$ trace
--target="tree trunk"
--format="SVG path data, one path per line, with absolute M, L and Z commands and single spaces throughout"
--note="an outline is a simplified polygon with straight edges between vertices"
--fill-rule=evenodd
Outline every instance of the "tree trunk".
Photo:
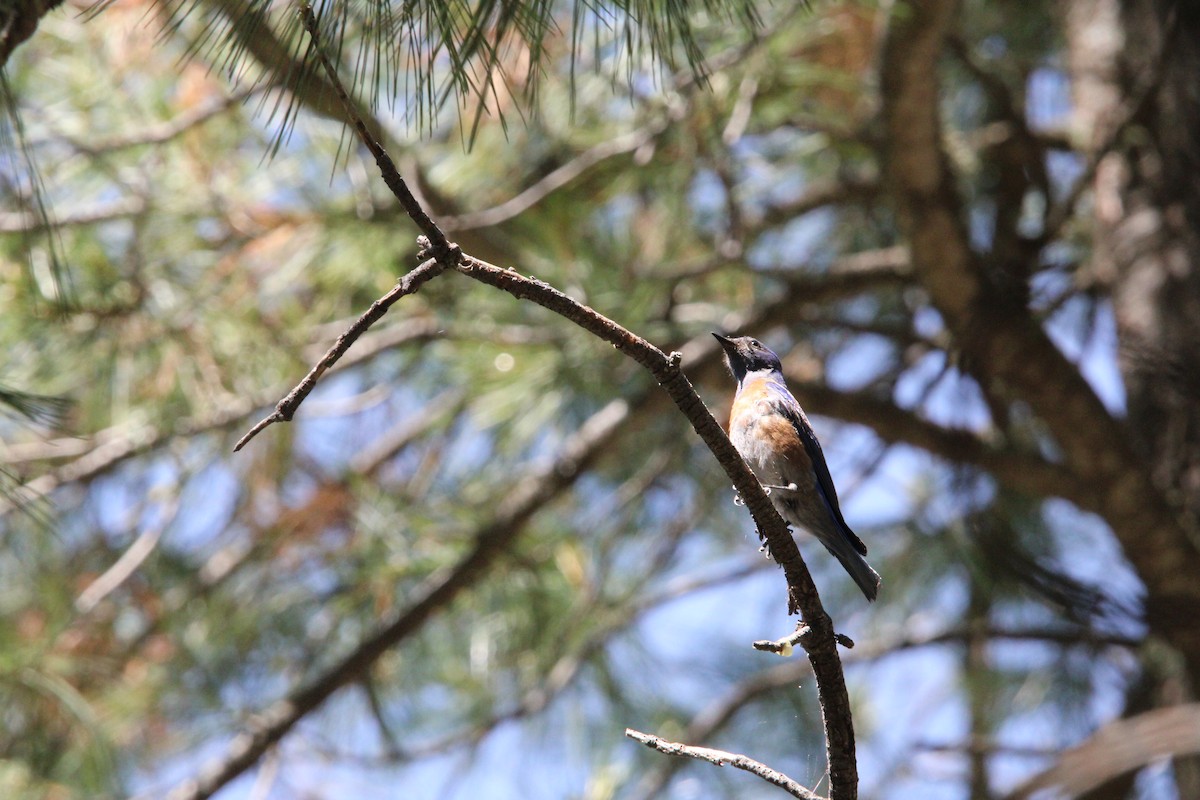
M 1200 10 L 1191 4 L 1161 0 L 1075 0 L 1067 13 L 1068 52 L 1073 79 L 1077 130 L 1090 135 L 1093 152 L 1112 149 L 1098 164 L 1094 182 L 1095 228 L 1093 266 L 1097 280 L 1110 286 L 1120 345 L 1120 365 L 1126 389 L 1129 437 L 1150 469 L 1156 489 L 1176 509 L 1193 554 L 1200 549 L 1200 261 L 1200 45 Z M 1200 638 L 1200 610 L 1193 596 L 1149 592 L 1146 598 L 1146 617 L 1152 631 L 1188 653 Z M 1158 688 L 1159 699 L 1174 696 L 1176 702 L 1200 695 L 1200 674 L 1192 663 Z M 1200 797 L 1200 771 L 1194 758 L 1174 764 L 1180 796 Z M 1194 558 L 1182 552 L 1175 569 L 1186 575 Z M 1173 569 L 1169 559 L 1159 560 L 1162 569 Z

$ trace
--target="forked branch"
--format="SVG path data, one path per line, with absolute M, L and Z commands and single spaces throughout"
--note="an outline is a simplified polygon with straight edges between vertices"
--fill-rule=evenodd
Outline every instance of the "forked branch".
M 310 48 L 331 81 L 359 138 L 374 156 L 384 181 L 421 232 L 422 263 L 349 328 L 299 385 L 238 443 L 238 449 L 272 422 L 289 420 L 322 375 L 397 300 L 444 271 L 453 270 L 524 300 L 529 300 L 560 315 L 612 345 L 648 370 L 670 397 L 714 455 L 744 501 L 772 557 L 783 569 L 788 588 L 788 613 L 801 613 L 810 633 L 802 640 L 817 681 L 826 735 L 831 800 L 852 800 L 858 795 L 854 737 L 848 697 L 832 623 L 822 605 L 810 575 L 789 530 L 775 510 L 759 484 L 681 370 L 679 353 L 666 354 L 653 344 L 542 281 L 485 262 L 463 253 L 422 209 L 381 144 L 372 137 L 342 85 L 334 67 L 322 49 L 319 26 L 311 6 L 305 3 L 299 12 L 311 40 Z M 240 752 L 237 761 L 242 770 L 254 762 L 250 753 Z

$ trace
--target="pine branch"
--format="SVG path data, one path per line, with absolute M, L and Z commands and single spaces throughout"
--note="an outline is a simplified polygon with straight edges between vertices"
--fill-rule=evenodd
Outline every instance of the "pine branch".
M 787 525 L 775 511 L 762 488 L 680 369 L 682 357 L 679 353 L 665 354 L 652 344 L 541 281 L 487 263 L 464 254 L 420 207 L 382 145 L 372 138 L 324 51 L 318 21 L 310 5 L 303 5 L 300 12 L 313 49 L 364 146 L 373 154 L 385 183 L 423 233 L 421 258 L 426 262 L 362 316 L 272 414 L 255 426 L 238 444 L 238 448 L 274 421 L 289 419 L 320 377 L 393 302 L 448 268 L 551 310 L 620 350 L 650 372 L 714 454 L 746 504 L 771 555 L 783 569 L 788 588 L 788 613 L 801 612 L 811 634 L 803 640 L 816 677 L 826 736 L 832 800 L 853 800 L 857 795 L 857 772 L 852 720 L 833 627 Z M 237 741 L 227 757 L 193 784 L 218 787 L 249 767 L 261 752 L 341 684 L 314 693 L 311 703 L 290 701 L 283 710 Z M 179 797 L 205 797 L 194 792 L 190 785 Z

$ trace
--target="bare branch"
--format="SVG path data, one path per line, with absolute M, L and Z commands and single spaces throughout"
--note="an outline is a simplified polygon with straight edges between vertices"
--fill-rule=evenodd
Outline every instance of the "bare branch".
M 801 195 L 790 201 L 767 208 L 759 224 L 763 227 L 773 227 L 790 221 L 809 212 L 828 206 L 842 204 L 857 200 L 868 200 L 880 194 L 882 186 L 878 178 L 872 175 L 858 176 L 809 184 Z
M 300 12 L 313 49 L 364 145 L 373 153 L 385 183 L 424 234 L 419 240 L 426 262 L 401 282 L 414 284 L 394 298 L 410 292 L 448 267 L 523 299 L 530 299 L 613 345 L 647 369 L 689 421 L 717 459 L 746 504 L 773 558 L 783 568 L 788 588 L 789 613 L 801 612 L 812 635 L 803 641 L 816 676 L 826 735 L 832 799 L 853 800 L 857 795 L 857 773 L 852 717 L 831 620 L 823 607 L 807 567 L 788 528 L 773 507 L 762 488 L 680 369 L 681 354 L 668 356 L 652 344 L 546 284 L 465 255 L 423 211 L 381 144 L 373 139 L 338 78 L 331 62 L 322 50 L 318 23 L 310 5 L 304 4 Z M 323 689 L 298 714 L 296 701 L 290 701 L 273 715 L 269 709 L 266 724 L 236 741 L 230 755 L 216 766 L 217 787 L 248 767 L 267 744 L 276 741 L 300 716 L 324 700 L 333 689 Z M 238 443 L 237 449 L 273 421 L 289 419 L 322 374 L 390 304 L 381 299 L 348 330 L 302 383 Z M 203 776 L 194 783 L 201 786 L 214 782 Z M 414 627 L 424 621 L 428 611 L 418 614 Z M 182 797 L 205 796 L 183 792 Z
M 490 265 L 464 255 L 458 271 L 512 294 L 516 298 L 530 300 L 561 315 L 611 344 L 651 372 L 717 459 L 746 504 L 773 558 L 783 568 L 789 591 L 789 613 L 800 611 L 813 636 L 804 642 L 816 676 L 826 732 L 832 798 L 852 800 L 857 794 L 857 773 L 852 721 L 847 693 L 831 619 L 824 610 L 810 574 L 787 527 L 775 511 L 760 485 L 679 368 L 682 357 L 676 352 L 669 357 L 653 345 L 541 281 Z
M 432 258 L 402 277 L 395 287 L 375 302 L 337 339 L 335 343 L 291 392 L 279 402 L 273 412 L 261 420 L 236 443 L 234 451 L 238 451 L 266 427 L 278 421 L 290 421 L 298 408 L 315 386 L 320 377 L 339 360 L 355 341 L 396 302 L 404 296 L 414 293 L 425 283 L 440 274 L 445 268 L 441 261 Z
M 756 775 L 770 783 L 783 789 L 793 796 L 805 800 L 826 800 L 787 776 L 743 755 L 708 748 L 691 746 L 667 741 L 655 736 L 626 728 L 625 736 L 666 754 L 704 760 L 719 766 L 729 765 Z
M 936 633 L 901 636 L 890 641 L 875 640 L 858 647 L 846 657 L 846 663 L 851 665 L 871 663 L 895 654 L 923 647 L 958 646 L 976 637 L 1022 641 L 1050 642 L 1065 647 L 1115 647 L 1134 648 L 1142 643 L 1142 639 L 1116 634 L 1108 634 L 1086 629 L 1076 630 L 1058 627 L 1000 628 L 973 629 L 958 627 Z M 698 713 L 685 728 L 681 738 L 691 741 L 707 741 L 726 726 L 743 707 L 771 692 L 796 685 L 811 676 L 811 666 L 804 661 L 793 659 L 752 675 Z M 657 770 L 644 776 L 631 796 L 635 800 L 653 800 L 663 795 L 668 783 L 681 766 L 681 762 L 671 761 L 665 763 Z
M 363 475 L 372 475 L 384 462 L 428 432 L 439 420 L 456 415 L 463 406 L 465 395 L 460 389 L 447 389 L 431 400 L 417 413 L 399 422 L 353 456 L 348 465 L 351 471 Z
M 1110 123 L 1103 140 L 1087 150 L 1087 158 L 1083 169 L 1065 195 L 1054 205 L 1047 204 L 1043 222 L 1042 243 L 1049 242 L 1060 233 L 1075 211 L 1081 198 L 1094 184 L 1101 162 L 1113 152 L 1133 122 L 1143 110 L 1157 86 L 1156 82 L 1143 88 L 1140 96 L 1127 99 L 1118 112 L 1118 118 Z

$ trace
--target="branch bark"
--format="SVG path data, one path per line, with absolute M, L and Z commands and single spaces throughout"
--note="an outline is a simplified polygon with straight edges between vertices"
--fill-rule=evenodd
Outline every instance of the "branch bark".
M 789 777 L 743 755 L 707 748 L 690 746 L 664 740 L 656 736 L 626 728 L 625 735 L 630 738 L 660 752 L 672 755 L 704 760 L 719 766 L 730 765 L 749 772 L 783 789 L 793 796 L 805 800 L 826 800 Z

